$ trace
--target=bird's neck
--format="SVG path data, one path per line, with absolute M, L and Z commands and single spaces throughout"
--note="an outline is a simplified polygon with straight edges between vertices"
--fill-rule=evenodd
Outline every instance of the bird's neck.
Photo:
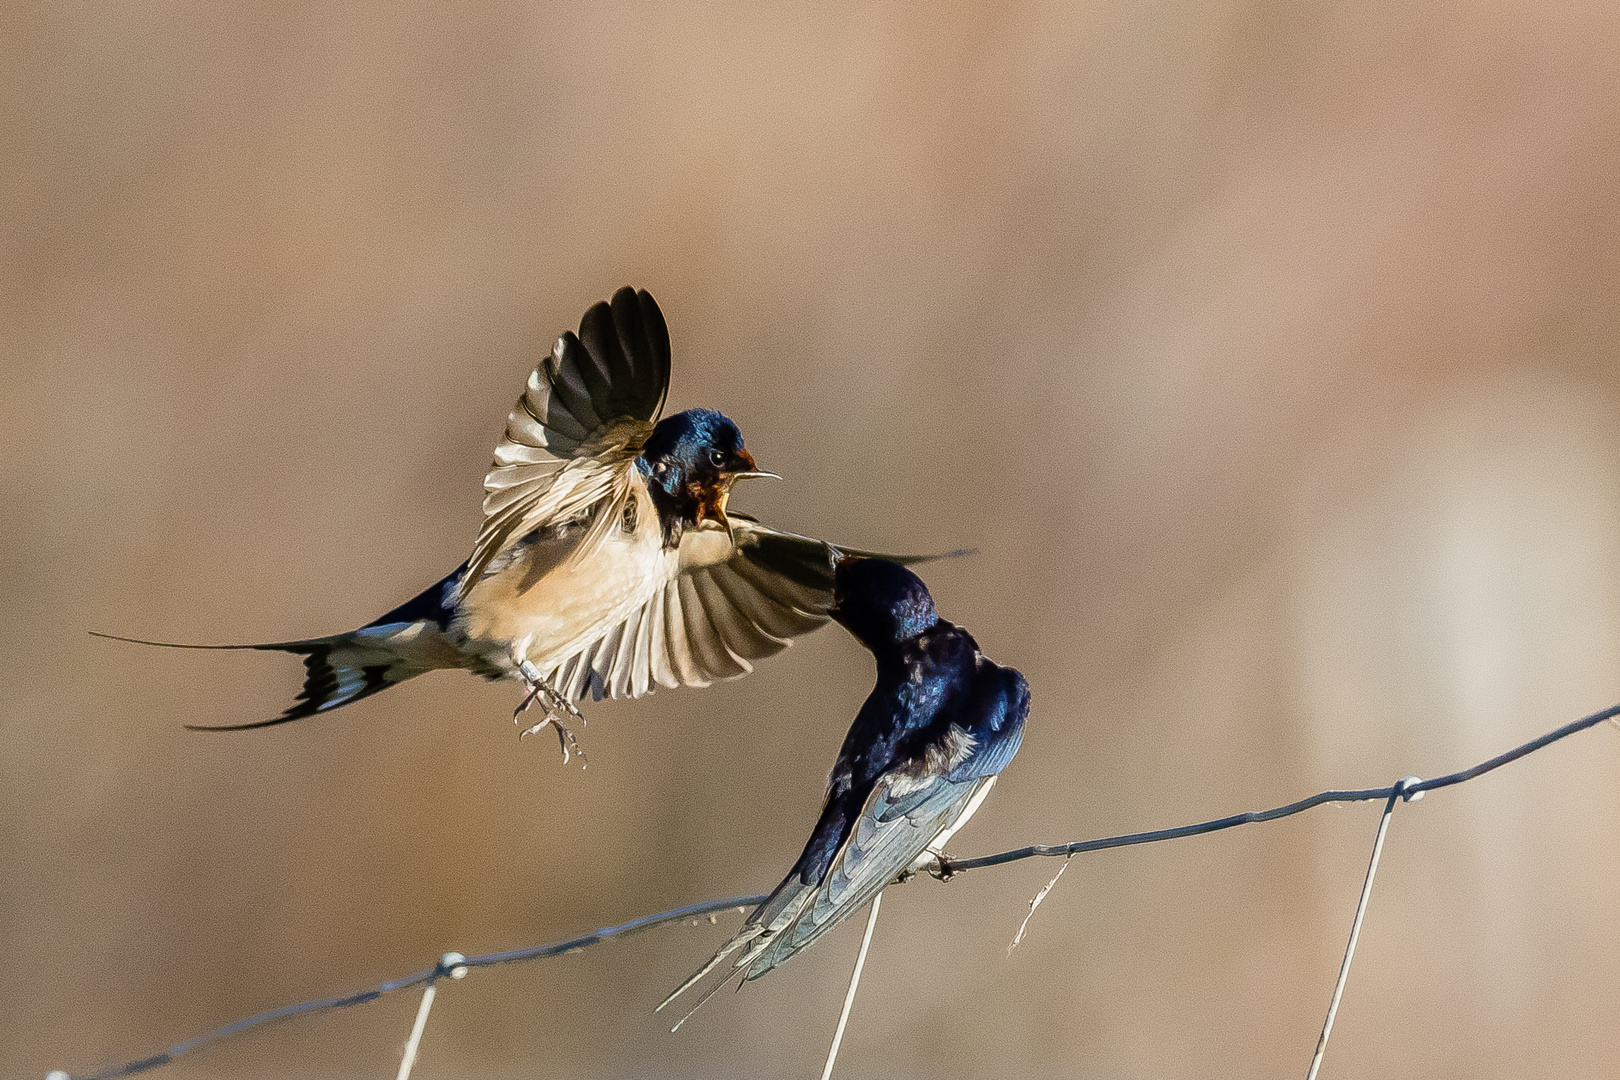
M 941 618 L 922 633 L 902 641 L 866 645 L 876 660 L 879 679 L 892 678 L 902 680 L 911 678 L 919 665 L 933 665 L 950 662 L 951 656 L 964 651 L 971 653 L 975 645 L 972 640 L 963 630 Z
M 668 471 L 668 480 L 661 479 L 655 469 L 642 458 L 641 465 L 647 480 L 647 486 L 662 529 L 665 547 L 677 547 L 685 530 L 694 527 L 706 517 L 722 521 L 726 492 L 722 485 L 686 480 L 673 470 Z
M 916 669 L 919 662 L 927 659 L 927 649 L 920 647 L 921 637 L 893 643 L 867 644 L 876 662 L 879 680 L 904 680 L 910 678 Z

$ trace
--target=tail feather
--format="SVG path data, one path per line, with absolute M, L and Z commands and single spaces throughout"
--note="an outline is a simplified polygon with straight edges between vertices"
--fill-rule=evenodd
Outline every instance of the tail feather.
M 756 938 L 763 932 L 763 927 L 751 923 L 746 925 L 743 930 L 730 939 L 715 953 L 713 957 L 671 993 L 655 1008 L 655 1012 L 661 1011 L 676 999 L 699 982 L 735 951 Z M 731 977 L 728 973 L 727 978 L 722 980 L 699 1000 L 699 1006 Z
M 200 644 L 159 641 L 111 634 L 95 631 L 86 631 L 91 636 L 104 639 L 164 648 L 196 650 L 262 650 L 295 652 L 302 646 L 312 646 L 328 639 L 313 639 L 268 643 L 236 644 Z
M 293 704 L 279 716 L 259 721 L 221 725 L 184 725 L 190 731 L 241 731 L 273 726 L 315 715 L 358 701 L 427 671 L 446 666 L 459 666 L 457 652 L 444 637 L 455 612 L 445 601 L 465 568 L 465 563 L 422 593 L 358 630 L 333 636 L 278 642 L 218 645 L 155 641 L 91 631 L 94 637 L 165 648 L 276 651 L 302 656 L 305 669 L 304 683 Z
M 302 656 L 305 669 L 304 684 L 293 705 L 281 714 L 270 719 L 227 725 L 183 725 L 187 730 L 210 731 L 240 731 L 272 726 L 313 715 L 371 695 L 417 672 L 390 679 L 391 658 L 375 649 L 364 650 L 366 656 L 349 656 L 344 654 L 363 651 L 347 647 L 360 632 L 324 638 L 268 643 L 238 644 L 199 644 L 158 641 L 90 631 L 93 637 L 164 648 L 204 650 L 247 650 L 284 652 Z
M 817 891 L 798 882 L 797 868 L 750 916 L 742 928 L 717 951 L 712 958 L 663 1000 L 654 1010 L 660 1011 L 700 982 L 739 949 L 743 950 L 721 977 L 704 990 L 686 1013 L 670 1030 L 676 1031 L 738 974 L 743 974 L 742 983 L 750 980 L 748 973 L 762 954 L 771 947 L 781 929 L 790 923 Z
M 683 1025 L 695 1015 L 697 1011 L 729 983 L 731 978 L 735 973 L 734 969 L 705 990 L 688 1011 L 670 1029 L 671 1033 L 677 1032 Z M 737 990 L 741 989 L 740 982 Z
M 305 671 L 303 687 L 292 705 L 280 715 L 265 720 L 223 725 L 184 725 L 188 731 L 242 731 L 278 725 L 307 717 L 358 701 L 422 673 L 424 669 L 411 664 L 402 656 L 365 643 L 362 631 L 309 641 L 249 646 L 256 649 L 287 652 L 302 655 Z

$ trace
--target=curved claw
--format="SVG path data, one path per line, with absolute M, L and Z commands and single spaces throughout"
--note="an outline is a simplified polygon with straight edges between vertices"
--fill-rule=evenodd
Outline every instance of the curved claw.
M 571 730 L 564 724 L 559 713 L 565 713 L 579 720 L 583 727 L 586 723 L 585 718 L 569 700 L 539 677 L 532 664 L 525 663 L 520 669 L 523 678 L 528 687 L 528 692 L 515 710 L 513 716 L 514 724 L 538 699 L 545 713 L 544 719 L 520 732 L 519 738 L 536 733 L 549 725 L 557 731 L 564 766 L 574 755 L 579 758 L 582 769 L 588 767 L 586 754 Z
M 534 734 L 548 726 L 552 726 L 558 735 L 563 765 L 567 764 L 572 756 L 577 756 L 581 763 L 582 768 L 588 767 L 587 757 L 582 747 L 569 729 L 552 716 L 548 715 L 545 719 L 520 732 L 520 739 L 528 735 Z
M 536 685 L 530 687 L 528 692 L 514 711 L 513 718 L 514 723 L 518 722 L 519 717 L 531 707 L 542 691 L 542 686 Z

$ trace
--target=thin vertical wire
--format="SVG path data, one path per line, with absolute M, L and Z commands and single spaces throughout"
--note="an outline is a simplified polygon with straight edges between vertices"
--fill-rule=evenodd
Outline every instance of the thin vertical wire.
M 424 1029 L 436 995 L 436 983 L 430 982 L 425 988 L 397 1075 L 397 1080 L 408 1080 L 412 1071 Z
M 1421 781 L 1416 777 L 1407 777 L 1394 786 L 1381 816 L 1366 875 L 1355 913 L 1347 945 L 1316 1049 L 1307 1074 L 1307 1080 L 1316 1080 L 1348 977 L 1388 828 L 1396 804 L 1410 787 Z M 1414 798 L 1422 796 L 1420 791 Z
M 820 1080 L 829 1080 L 833 1070 L 847 1021 L 853 1005 L 870 943 L 873 935 L 880 907 L 882 893 L 880 890 L 872 899 L 865 931 L 856 961 L 849 986 L 822 1075 Z
M 469 970 L 466 957 L 455 950 L 443 954 L 428 976 L 422 999 L 403 1056 L 396 1080 L 409 1080 L 429 1015 L 436 996 L 436 984 L 439 977 L 447 977 L 454 979 L 464 978 Z

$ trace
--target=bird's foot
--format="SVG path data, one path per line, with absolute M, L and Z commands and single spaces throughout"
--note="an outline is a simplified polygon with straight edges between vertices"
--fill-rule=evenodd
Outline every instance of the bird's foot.
M 531 663 L 526 661 L 519 668 L 529 691 L 514 712 L 514 723 L 538 701 L 545 714 L 543 719 L 520 732 L 520 739 L 550 726 L 557 732 L 564 765 L 568 763 L 572 755 L 578 757 L 582 768 L 587 767 L 587 757 L 582 747 L 564 720 L 565 715 L 579 720 L 583 727 L 587 721 L 575 706 L 545 681 Z
M 561 712 L 578 721 L 582 726 L 588 726 L 588 722 L 581 712 L 567 697 L 549 684 L 531 661 L 523 661 L 519 666 L 520 676 L 528 687 L 530 691 L 518 708 L 515 714 L 526 711 L 537 698 L 543 698 L 548 713 Z
M 558 734 L 563 763 L 567 765 L 571 756 L 578 756 L 582 769 L 588 767 L 588 759 L 582 747 L 570 729 L 554 715 L 548 713 L 545 719 L 519 732 L 520 738 L 537 732 L 548 726 L 553 727 Z
M 950 856 L 943 852 L 935 852 L 932 864 L 926 867 L 926 871 L 933 877 L 940 881 L 949 881 L 960 872 L 953 868 Z

